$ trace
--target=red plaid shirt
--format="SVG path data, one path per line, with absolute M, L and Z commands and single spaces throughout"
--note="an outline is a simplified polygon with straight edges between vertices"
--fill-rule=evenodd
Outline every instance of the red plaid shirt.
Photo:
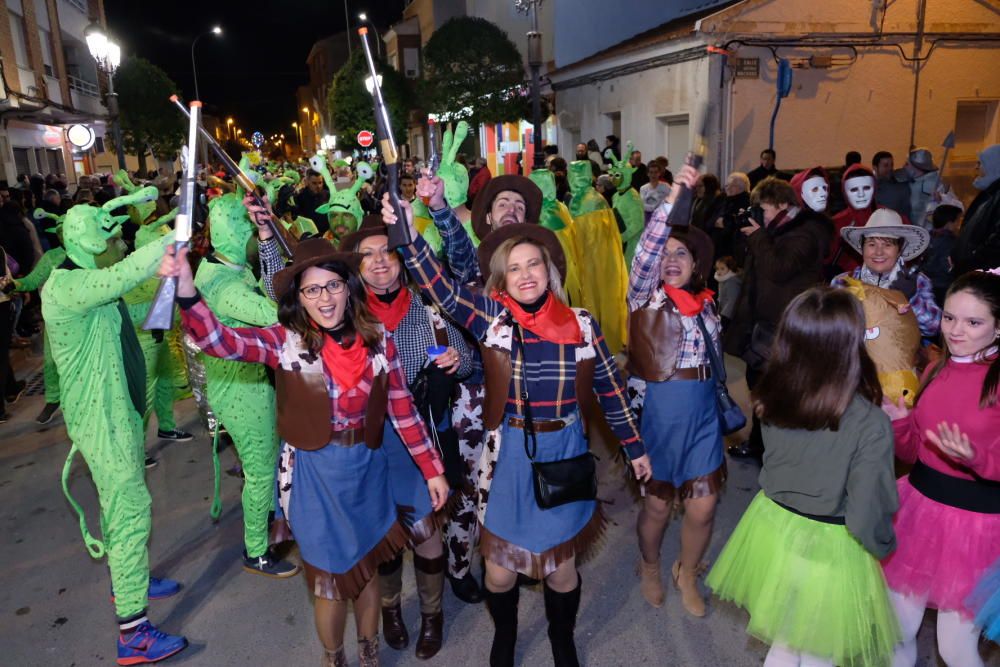
M 202 300 L 192 307 L 182 311 L 182 326 L 202 351 L 211 356 L 231 360 L 265 364 L 273 369 L 279 366 L 280 353 L 286 338 L 286 329 L 280 324 L 264 327 L 231 328 L 222 324 Z M 433 445 L 426 427 L 415 407 L 405 381 L 401 364 L 392 340 L 387 340 L 385 350 L 388 366 L 388 416 L 426 480 L 442 474 L 444 470 L 439 454 Z M 339 390 L 328 373 L 326 377 L 331 396 L 332 428 L 337 431 L 360 427 L 364 422 L 368 398 L 373 378 L 372 365 L 368 364 L 358 385 L 343 395 Z

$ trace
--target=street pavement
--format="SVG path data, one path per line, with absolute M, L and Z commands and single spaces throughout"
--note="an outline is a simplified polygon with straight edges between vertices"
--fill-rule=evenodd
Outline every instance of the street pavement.
M 178 424 L 197 435 L 191 443 L 165 443 L 150 437 L 147 448 L 160 462 L 146 474 L 153 501 L 153 532 L 149 553 L 153 574 L 181 580 L 185 588 L 174 598 L 150 604 L 149 617 L 166 632 L 186 634 L 192 646 L 164 664 L 220 667 L 282 665 L 289 667 L 320 665 L 322 651 L 315 634 L 310 601 L 303 575 L 289 580 L 274 580 L 245 573 L 240 566 L 242 527 L 239 478 L 222 474 L 223 513 L 217 523 L 208 517 L 212 490 L 211 444 L 190 399 L 177 404 Z M 61 493 L 59 478 L 69 448 L 61 413 L 46 427 L 33 422 L 43 403 L 39 388 L 40 356 L 19 351 L 14 361 L 20 377 L 36 378 L 34 393 L 9 408 L 13 419 L 0 427 L 0 564 L 0 665 L 13 667 L 114 665 L 116 628 L 105 562 L 92 560 L 84 549 L 75 515 Z M 687 616 L 672 585 L 662 609 L 652 609 L 641 599 L 634 570 L 638 554 L 634 530 L 638 507 L 606 445 L 594 443 L 601 458 L 600 497 L 610 522 L 599 553 L 581 568 L 584 589 L 576 636 L 583 664 L 597 666 L 654 665 L 686 667 L 760 666 L 768 647 L 745 634 L 746 613 L 712 598 L 705 619 Z M 445 647 L 429 664 L 415 659 L 412 642 L 420 623 L 411 563 L 405 567 L 404 615 L 410 628 L 411 646 L 400 653 L 382 645 L 382 665 L 486 665 L 493 628 L 485 607 L 464 605 L 445 586 Z M 708 560 L 714 559 L 758 488 L 756 465 L 729 460 L 729 480 L 722 497 Z M 540 587 L 522 590 L 517 657 L 518 665 L 552 665 Z M 78 457 L 73 465 L 69 488 L 86 510 L 92 533 L 100 531 L 96 495 L 86 467 Z M 937 667 L 932 611 L 921 630 L 918 666 Z M 664 579 L 669 585 L 669 567 L 679 553 L 679 528 L 675 521 L 668 530 L 663 549 Z M 746 404 L 747 395 L 738 362 L 729 359 L 731 384 L 736 398 Z M 984 642 L 981 646 L 989 666 L 1000 667 L 1000 648 Z M 350 618 L 346 646 L 351 664 L 357 664 L 354 622 Z M 235 464 L 232 447 L 221 454 L 223 471 Z

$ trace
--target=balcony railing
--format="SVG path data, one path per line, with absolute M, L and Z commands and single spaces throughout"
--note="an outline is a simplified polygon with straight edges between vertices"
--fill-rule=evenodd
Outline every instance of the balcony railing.
M 85 0 L 66 0 L 66 2 L 86 15 L 88 12 L 87 4 Z
M 68 75 L 69 86 L 71 90 L 75 90 L 79 93 L 93 97 L 100 97 L 99 89 L 97 84 L 86 81 L 72 75 Z

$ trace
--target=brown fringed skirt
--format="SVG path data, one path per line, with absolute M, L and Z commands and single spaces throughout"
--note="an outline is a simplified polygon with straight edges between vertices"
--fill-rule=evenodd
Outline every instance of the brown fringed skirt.
M 480 550 L 484 559 L 512 571 L 516 571 L 534 579 L 542 579 L 552 573 L 564 562 L 575 556 L 578 564 L 585 561 L 594 554 L 606 528 L 607 520 L 599 504 L 594 511 L 592 517 L 578 533 L 570 539 L 540 553 L 535 553 L 505 540 L 492 533 L 484 526 L 480 524 Z

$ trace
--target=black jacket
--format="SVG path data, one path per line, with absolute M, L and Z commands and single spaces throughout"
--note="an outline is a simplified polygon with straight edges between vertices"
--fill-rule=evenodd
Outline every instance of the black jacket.
M 958 276 L 970 271 L 980 269 L 991 269 L 1000 266 L 1000 178 L 977 195 L 967 211 L 952 256 L 955 269 L 953 275 Z
M 761 228 L 746 239 L 748 251 L 744 266 L 742 287 L 736 305 L 732 322 L 723 340 L 726 352 L 741 357 L 748 347 L 751 334 L 755 325 L 761 325 L 773 331 L 790 301 L 803 291 L 824 282 L 822 263 L 827 254 L 833 231 L 833 225 L 826 216 L 809 210 L 802 210 L 790 221 L 774 229 Z

